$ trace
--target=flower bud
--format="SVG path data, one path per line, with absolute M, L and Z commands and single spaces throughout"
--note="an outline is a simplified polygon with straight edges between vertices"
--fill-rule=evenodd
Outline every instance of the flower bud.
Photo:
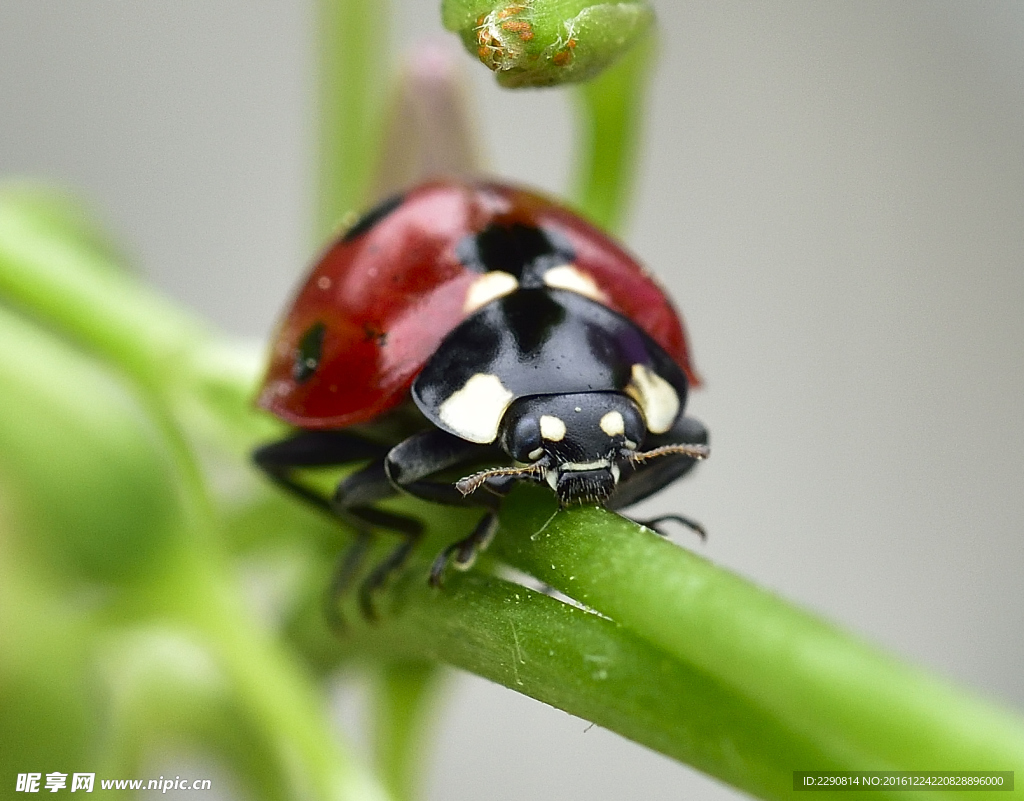
M 507 87 L 545 86 L 584 81 L 595 76 L 622 56 L 648 32 L 654 20 L 653 12 L 646 2 L 595 3 L 582 0 L 520 0 L 516 2 L 495 2 L 491 0 L 445 0 L 442 6 L 443 22 L 447 28 L 459 34 L 468 50 L 495 73 L 500 84 Z

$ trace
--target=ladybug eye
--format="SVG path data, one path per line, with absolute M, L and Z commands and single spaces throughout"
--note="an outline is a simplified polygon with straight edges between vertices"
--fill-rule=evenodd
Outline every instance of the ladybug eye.
M 295 352 L 295 362 L 293 366 L 293 378 L 298 383 L 304 383 L 310 379 L 318 368 L 322 354 L 322 348 L 326 327 L 322 322 L 317 322 L 302 335 Z
M 528 414 L 522 414 L 510 420 L 503 438 L 503 444 L 506 451 L 516 461 L 524 463 L 538 459 L 544 452 L 541 439 L 541 425 L 535 416 Z

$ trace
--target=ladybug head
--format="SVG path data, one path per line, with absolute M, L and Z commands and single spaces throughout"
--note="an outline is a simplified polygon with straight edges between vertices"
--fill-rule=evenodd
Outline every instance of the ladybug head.
M 521 398 L 510 406 L 501 423 L 500 445 L 514 461 L 530 466 L 533 477 L 548 484 L 556 493 L 562 506 L 584 503 L 605 503 L 614 491 L 620 475 L 620 467 L 643 443 L 646 427 L 642 413 L 631 398 L 617 391 L 556 395 L 544 395 Z

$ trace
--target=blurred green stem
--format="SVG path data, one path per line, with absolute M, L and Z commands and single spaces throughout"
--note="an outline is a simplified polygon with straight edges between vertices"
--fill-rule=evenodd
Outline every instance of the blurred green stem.
M 577 205 L 595 224 L 609 231 L 619 231 L 632 193 L 638 148 L 644 116 L 642 107 L 656 48 L 656 35 L 652 32 L 645 35 L 622 59 L 596 78 L 575 89 L 578 112 L 578 134 L 576 174 L 572 195 Z
M 319 136 L 316 178 L 318 185 L 316 212 L 316 242 L 325 241 L 338 227 L 345 213 L 360 209 L 366 203 L 371 171 L 377 160 L 382 99 L 386 97 L 391 66 L 388 56 L 389 3 L 385 0 L 317 0 L 319 47 L 318 114 Z
M 307 673 L 272 634 L 256 625 L 239 592 L 201 473 L 173 415 L 156 395 L 45 330 L 0 306 L 0 387 L 5 413 L 0 419 L 0 499 L 9 519 L 0 535 L 0 559 L 15 577 L 27 572 L 55 612 L 89 621 L 89 656 L 108 652 L 143 630 L 160 637 L 181 630 L 212 658 L 222 675 L 223 695 L 245 720 L 245 729 L 216 724 L 226 708 L 201 703 L 207 688 L 197 683 L 191 696 L 178 694 L 182 685 L 196 675 L 194 662 L 175 673 L 170 658 L 161 661 L 150 648 L 134 649 L 135 658 L 121 659 L 110 683 L 112 692 L 124 691 L 135 700 L 109 710 L 112 739 L 106 752 L 112 763 L 129 764 L 177 730 L 209 732 L 212 744 L 246 758 L 238 742 L 261 743 L 269 761 L 245 767 L 247 776 L 279 776 L 281 786 L 299 786 L 298 796 L 329 801 L 383 799 L 386 794 L 343 750 L 324 715 L 322 699 Z M 13 600 L 13 625 L 35 617 L 37 625 L 49 622 L 25 592 Z M 51 663 L 36 668 L 44 676 L 57 673 L 79 654 L 52 652 Z M 31 647 L 32 632 L 11 632 L 5 625 L 0 641 Z M 125 671 L 144 680 L 133 695 Z M 6 659 L 0 661 L 0 692 L 4 689 Z
M 375 759 L 378 773 L 387 784 L 387 788 L 396 801 L 414 801 L 418 794 L 416 789 L 421 786 L 423 752 L 425 743 L 424 733 L 436 694 L 439 677 L 438 664 L 431 661 L 388 660 L 376 671 L 374 691 L 374 733 Z
M 56 234 L 51 224 L 7 193 L 0 195 L 0 295 L 127 372 L 150 389 L 174 383 L 186 359 L 212 335 L 208 328 L 144 285 L 103 252 L 82 246 L 78 240 Z
M 226 678 L 235 705 L 248 727 L 249 735 L 273 761 L 273 765 L 249 765 L 249 778 L 270 772 L 286 790 L 280 797 L 356 801 L 386 801 L 387 796 L 371 776 L 342 748 L 326 714 L 324 693 L 301 664 L 269 632 L 254 627 L 234 588 L 234 581 L 222 556 L 214 550 L 188 545 L 167 561 L 167 572 L 114 612 L 126 624 L 141 612 L 145 619 L 165 619 L 167 624 L 184 626 L 198 633 Z M 223 731 L 220 738 L 229 742 L 238 738 L 238 731 Z M 252 758 L 243 752 L 240 759 Z

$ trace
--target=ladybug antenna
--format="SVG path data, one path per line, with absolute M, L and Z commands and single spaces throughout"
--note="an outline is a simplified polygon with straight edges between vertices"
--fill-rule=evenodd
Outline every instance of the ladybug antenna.
M 542 480 L 544 466 L 541 462 L 528 466 L 518 467 L 495 468 L 481 471 L 463 478 L 456 482 L 455 486 L 462 495 L 466 496 L 474 492 L 490 479 L 498 477 L 531 478 L 535 480 Z
M 710 450 L 707 445 L 673 444 L 659 447 L 643 452 L 625 451 L 626 458 L 633 463 L 641 463 L 664 455 L 683 455 L 698 460 L 702 460 L 710 457 Z

